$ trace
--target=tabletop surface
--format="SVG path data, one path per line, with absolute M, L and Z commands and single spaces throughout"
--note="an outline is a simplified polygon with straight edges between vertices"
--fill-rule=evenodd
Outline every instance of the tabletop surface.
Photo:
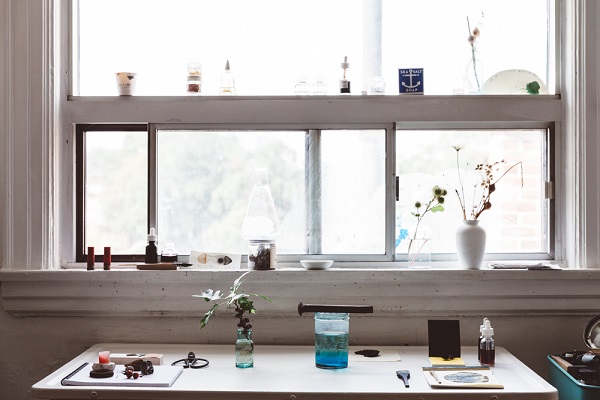
M 557 390 L 536 374 L 505 349 L 496 347 L 496 364 L 492 368 L 493 373 L 503 385 L 504 389 L 450 389 L 430 388 L 421 369 L 429 366 L 427 346 L 352 346 L 351 351 L 360 348 L 376 348 L 388 354 L 398 352 L 400 361 L 380 361 L 373 359 L 350 357 L 348 368 L 335 370 L 320 369 L 315 367 L 314 346 L 285 346 L 255 345 L 254 368 L 243 369 L 235 368 L 234 345 L 162 344 L 116 344 L 107 343 L 95 345 L 32 387 L 32 396 L 45 399 L 164 399 L 259 400 L 284 399 L 288 400 L 339 399 L 408 399 L 423 400 L 468 399 L 509 400 L 526 398 L 532 400 L 558 400 Z M 190 351 L 210 361 L 210 365 L 202 369 L 185 369 L 170 388 L 141 387 L 61 386 L 61 380 L 86 362 L 93 363 L 98 361 L 98 352 L 106 350 L 116 353 L 163 353 L 163 365 L 169 365 L 174 361 L 186 357 Z M 476 347 L 462 347 L 462 357 L 467 365 L 478 365 Z M 410 387 L 406 388 L 396 374 L 399 369 L 411 371 Z

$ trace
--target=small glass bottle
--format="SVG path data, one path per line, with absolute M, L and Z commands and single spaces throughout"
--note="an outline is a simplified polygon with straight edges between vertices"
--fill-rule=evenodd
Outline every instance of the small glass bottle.
M 252 329 L 245 330 L 240 327 L 237 331 L 237 340 L 235 344 L 235 362 L 237 368 L 253 368 L 253 358 L 254 344 L 252 340 Z
M 145 263 L 158 263 L 158 250 L 156 244 L 157 236 L 155 233 L 155 228 L 152 227 L 147 238 L 148 242 L 145 251 Z
M 480 348 L 480 363 L 483 365 L 495 365 L 495 342 L 493 338 L 494 331 L 489 320 L 485 320 L 484 327 L 482 330 L 483 339 L 481 340 L 479 348 Z
M 187 66 L 188 71 L 187 80 L 187 93 L 192 95 L 201 94 L 202 82 L 202 64 L 197 61 L 189 62 Z
M 231 71 L 230 66 L 229 60 L 226 61 L 225 69 L 221 77 L 221 81 L 219 91 L 219 95 L 235 95 L 236 93 L 235 82 L 233 74 Z
M 178 257 L 178 253 L 173 242 L 167 242 L 164 248 L 161 253 L 161 262 L 176 262 Z
M 350 65 L 348 62 L 348 57 L 346 56 L 345 55 L 344 60 L 341 64 L 342 72 L 342 78 L 341 78 L 339 83 L 340 87 L 340 93 L 343 94 L 350 94 L 351 92 L 351 83 L 349 79 L 348 72 Z
M 485 322 L 489 319 L 485 317 L 484 317 L 481 325 L 480 326 L 479 332 L 479 336 L 477 340 L 478 356 L 478 361 L 482 360 L 481 359 L 481 353 L 480 344 L 482 340 L 484 338 L 482 333 L 485 326 Z

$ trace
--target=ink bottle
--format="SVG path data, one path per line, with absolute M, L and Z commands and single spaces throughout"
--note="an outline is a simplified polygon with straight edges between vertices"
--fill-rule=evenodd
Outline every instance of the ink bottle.
M 178 258 L 178 253 L 173 242 L 167 242 L 164 248 L 161 253 L 161 262 L 176 262 Z
M 482 332 L 483 338 L 480 343 L 479 350 L 480 348 L 480 363 L 483 365 L 495 365 L 495 342 L 493 338 L 494 331 L 489 320 L 486 320 Z
M 157 236 L 155 233 L 155 228 L 151 227 L 147 238 L 148 242 L 145 251 L 145 263 L 158 263 L 158 250 L 156 244 Z
M 482 324 L 480 325 L 479 336 L 477 340 L 478 356 L 478 361 L 482 360 L 481 359 L 481 353 L 480 344 L 482 340 L 483 339 L 484 339 L 482 332 L 485 326 L 485 322 L 489 319 L 485 317 L 484 316 Z
M 350 94 L 351 92 L 351 85 L 348 74 L 348 70 L 350 66 L 348 62 L 348 57 L 346 56 L 345 55 L 344 60 L 341 64 L 342 72 L 342 78 L 341 78 L 339 83 L 340 91 L 341 94 Z

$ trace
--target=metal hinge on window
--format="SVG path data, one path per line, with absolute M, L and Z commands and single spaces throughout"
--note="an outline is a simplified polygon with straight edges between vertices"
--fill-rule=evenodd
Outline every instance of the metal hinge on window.
M 555 194 L 554 191 L 554 182 L 552 181 L 546 181 L 544 187 L 544 191 L 545 199 L 549 199 L 550 200 L 554 199 Z

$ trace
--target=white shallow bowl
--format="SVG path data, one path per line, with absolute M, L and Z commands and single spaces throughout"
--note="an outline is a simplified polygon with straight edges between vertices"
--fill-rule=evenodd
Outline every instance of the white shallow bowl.
M 325 270 L 329 268 L 333 263 L 335 261 L 331 260 L 300 260 L 301 265 L 308 270 Z

